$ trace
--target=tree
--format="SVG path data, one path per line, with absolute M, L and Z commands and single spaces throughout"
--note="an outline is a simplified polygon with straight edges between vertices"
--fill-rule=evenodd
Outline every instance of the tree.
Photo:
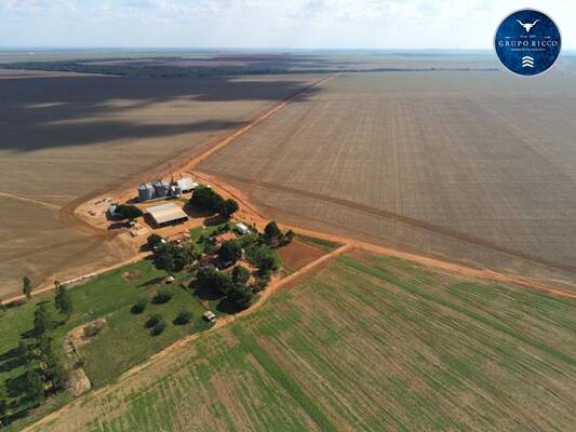
M 189 202 L 192 205 L 203 211 L 215 212 L 219 211 L 219 207 L 224 200 L 220 195 L 215 192 L 210 188 L 206 186 L 198 186 L 195 190 Z
M 221 261 L 226 262 L 230 262 L 233 264 L 237 262 L 242 256 L 242 248 L 241 243 L 237 240 L 230 240 L 224 242 L 221 246 L 218 252 L 218 255 Z
M 284 237 L 284 241 L 283 244 L 287 244 L 291 243 L 295 236 L 296 235 L 294 231 L 290 229 L 285 233 Z
M 131 311 L 134 314 L 139 314 L 144 312 L 147 306 L 147 302 L 148 303 L 146 299 L 140 299 L 137 303 L 132 306 Z
M 146 322 L 145 325 L 146 328 L 152 328 L 158 323 L 163 320 L 163 319 L 162 315 L 158 314 L 154 314 L 150 316 Z
M 233 214 L 239 210 L 239 207 L 238 202 L 232 199 L 222 200 L 218 205 L 218 211 L 220 215 L 227 219 L 229 219 Z
M 32 355 L 28 346 L 24 341 L 20 341 L 18 347 L 18 354 L 22 363 L 24 364 L 28 364 L 30 363 L 32 359 Z
M 170 289 L 164 288 L 165 289 L 161 289 L 154 297 L 153 300 L 152 300 L 154 304 L 162 304 L 166 303 L 171 300 L 171 299 L 173 295 L 172 291 Z
M 247 254 L 250 262 L 261 271 L 273 271 L 277 270 L 280 266 L 281 261 L 278 255 L 275 250 L 270 247 L 266 245 L 262 245 L 258 246 L 254 246 L 249 249 Z
M 67 388 L 69 383 L 69 377 L 68 372 L 62 363 L 61 359 L 55 359 L 55 361 L 47 371 L 47 375 L 52 382 L 54 390 L 57 391 L 61 391 Z
M 61 314 L 65 315 L 68 320 L 72 314 L 73 310 L 73 304 L 68 290 L 65 286 L 58 284 L 56 288 L 55 305 L 57 309 Z
M 43 398 L 44 394 L 44 385 L 41 377 L 38 371 L 29 365 L 25 377 L 26 390 L 29 397 L 35 400 Z
M 270 221 L 266 226 L 264 232 L 264 239 L 267 244 L 273 247 L 277 247 L 283 243 L 284 239 L 284 235 L 278 226 L 275 221 Z
M 243 284 L 237 284 L 234 284 L 229 297 L 230 299 L 237 308 L 241 310 L 247 309 L 251 305 L 254 298 L 254 294 L 250 288 Z
M 239 265 L 234 268 L 232 273 L 233 281 L 237 283 L 245 284 L 249 279 L 251 275 L 250 271 L 245 267 Z
M 151 333 L 152 336 L 157 336 L 164 332 L 167 326 L 166 322 L 163 319 L 161 320 L 155 324 L 150 333 Z
M 133 220 L 139 217 L 143 216 L 143 212 L 137 207 L 133 205 L 127 204 L 122 204 L 118 206 L 117 211 L 122 217 L 126 219 Z
M 210 267 L 203 267 L 198 270 L 196 283 L 198 288 L 208 292 L 214 292 L 219 295 L 224 296 L 228 295 L 232 287 L 233 283 L 231 276 L 228 274 L 223 272 L 219 272 L 215 269 Z
M 181 271 L 185 267 L 196 257 L 196 253 L 191 245 L 180 246 L 173 243 L 168 243 L 159 245 L 154 255 L 154 261 L 155 265 L 158 269 L 162 269 L 170 273 Z
M 220 293 L 223 297 L 229 294 L 233 286 L 233 282 L 231 277 L 229 274 L 222 272 L 218 272 L 217 275 L 214 287 L 218 293 Z
M 183 311 L 178 314 L 174 321 L 174 324 L 179 325 L 185 325 L 191 322 L 193 316 L 192 312 L 187 311 Z
M 152 233 L 147 239 L 147 243 L 150 248 L 153 249 L 163 243 L 163 237 L 155 233 Z
M 53 326 L 52 325 L 52 319 L 50 314 L 45 304 L 43 303 L 36 309 L 34 317 L 34 331 L 37 337 L 39 337 L 47 332 L 51 331 Z
M 4 390 L 4 385 L 0 384 L 0 419 L 1 421 L 8 413 L 8 407 L 9 407 L 5 389 Z M 2 426 L 2 424 L 0 420 L 0 426 Z
M 30 277 L 26 276 L 23 278 L 23 293 L 27 299 L 30 299 L 32 295 L 32 290 Z

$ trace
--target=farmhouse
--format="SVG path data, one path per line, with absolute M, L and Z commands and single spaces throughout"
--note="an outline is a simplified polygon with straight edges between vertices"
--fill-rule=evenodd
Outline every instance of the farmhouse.
M 153 224 L 159 227 L 181 223 L 188 220 L 187 214 L 179 207 L 173 203 L 165 204 L 154 206 L 147 209 L 146 215 Z

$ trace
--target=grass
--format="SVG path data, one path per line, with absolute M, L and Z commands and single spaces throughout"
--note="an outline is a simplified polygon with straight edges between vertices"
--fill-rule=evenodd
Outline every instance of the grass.
M 167 274 L 155 268 L 148 259 L 132 265 L 106 273 L 83 285 L 69 290 L 75 310 L 68 323 L 56 312 L 52 294 L 33 299 L 21 306 L 10 308 L 0 316 L 0 380 L 7 388 L 13 415 L 17 417 L 25 414 L 34 405 L 27 401 L 18 384 L 22 379 L 25 369 L 15 350 L 22 338 L 31 342 L 30 335 L 33 325 L 34 311 L 40 303 L 45 303 L 52 313 L 56 327 L 54 333 L 56 345 L 60 350 L 63 339 L 70 330 L 101 317 L 106 317 L 109 326 L 100 337 L 80 350 L 80 354 L 86 363 L 86 371 L 94 386 L 99 386 L 113 379 L 127 369 L 144 360 L 183 336 L 206 328 L 201 316 L 205 310 L 190 292 L 179 286 L 172 287 L 174 296 L 168 303 L 161 305 L 150 304 L 143 315 L 133 315 L 129 310 L 139 299 L 152 297 Z M 169 325 L 161 336 L 151 337 L 148 330 L 144 329 L 143 325 L 148 313 L 162 313 Z M 174 326 L 172 321 L 178 313 L 185 310 L 192 311 L 194 322 L 185 326 Z M 47 404 L 45 409 L 67 399 L 64 394 Z
M 209 333 L 125 383 L 120 382 L 104 390 L 83 407 L 74 407 L 55 422 L 54 430 L 74 419 L 77 431 L 232 430 L 428 430 L 481 430 L 486 431 L 571 430 L 576 420 L 573 406 L 576 401 L 576 302 L 520 288 L 463 280 L 460 276 L 434 272 L 410 262 L 388 257 L 345 255 L 283 295 L 275 296 L 267 306 L 227 327 Z
M 203 253 L 207 245 L 208 245 L 207 240 L 211 235 L 220 231 L 224 226 L 229 225 L 230 229 L 234 229 L 235 223 L 231 221 L 216 224 L 199 227 L 194 228 L 190 230 L 190 240 L 195 246 L 199 253 Z

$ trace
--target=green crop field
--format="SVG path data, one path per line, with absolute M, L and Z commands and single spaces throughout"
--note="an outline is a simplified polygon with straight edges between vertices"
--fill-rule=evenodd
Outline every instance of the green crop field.
M 576 421 L 576 302 L 521 288 L 495 285 L 421 267 L 413 263 L 392 258 L 355 254 L 344 256 L 289 291 L 274 296 L 264 308 L 225 327 L 203 334 L 196 340 L 133 375 L 73 404 L 70 408 L 37 427 L 37 431 L 103 431 L 275 430 L 374 430 L 425 431 L 444 430 L 521 431 L 570 431 Z

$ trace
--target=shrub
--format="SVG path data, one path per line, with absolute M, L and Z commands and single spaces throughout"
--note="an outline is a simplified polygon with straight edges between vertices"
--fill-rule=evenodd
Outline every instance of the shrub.
M 164 288 L 166 289 L 162 289 L 154 296 L 153 301 L 154 304 L 164 304 L 171 300 L 173 294 L 171 290 Z
M 158 314 L 153 314 L 155 315 L 151 315 L 146 322 L 145 325 L 146 328 L 151 328 L 155 327 L 158 323 L 163 321 L 163 319 L 162 315 Z
M 183 311 L 178 314 L 174 321 L 175 326 L 176 325 L 185 325 L 191 322 L 193 314 L 191 312 L 187 311 Z
M 147 300 L 145 299 L 140 299 L 137 303 L 132 306 L 131 311 L 134 314 L 140 314 L 144 312 L 147 306 Z

